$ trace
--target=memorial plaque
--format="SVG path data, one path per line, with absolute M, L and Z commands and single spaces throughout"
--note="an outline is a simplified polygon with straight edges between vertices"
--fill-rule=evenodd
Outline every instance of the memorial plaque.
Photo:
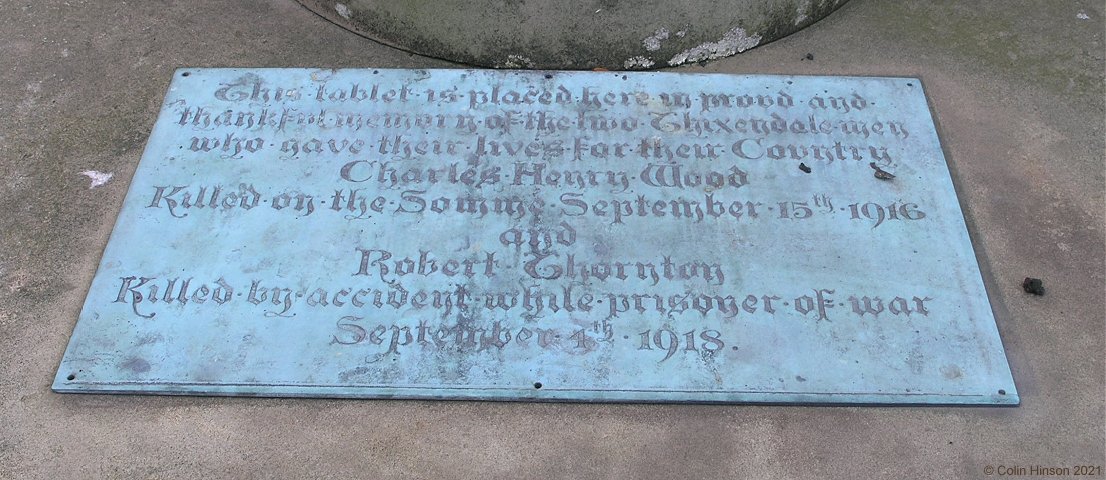
M 186 69 L 176 73 L 52 386 L 58 392 L 585 401 L 974 404 L 1017 404 L 1019 400 L 921 82 L 910 78 L 752 76 L 649 73 L 434 70 Z

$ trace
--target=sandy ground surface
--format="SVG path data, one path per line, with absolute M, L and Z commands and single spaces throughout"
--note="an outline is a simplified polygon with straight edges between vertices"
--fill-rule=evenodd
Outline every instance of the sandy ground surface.
M 182 66 L 451 67 L 449 63 L 378 45 L 335 27 L 289 0 L 163 2 L 0 0 L 0 478 L 412 478 L 985 478 L 986 466 L 1104 466 L 1104 14 L 1102 1 L 966 1 L 950 2 L 854 0 L 824 20 L 792 36 L 721 61 L 675 69 L 690 72 L 921 76 L 930 96 L 1022 400 L 1019 408 L 940 408 L 618 405 L 144 397 L 54 394 L 49 387 L 174 69 Z M 1019 286 L 1026 275 L 1042 278 L 1049 293 L 1042 297 L 1026 295 Z M 92 189 L 85 170 L 115 173 L 105 185 Z

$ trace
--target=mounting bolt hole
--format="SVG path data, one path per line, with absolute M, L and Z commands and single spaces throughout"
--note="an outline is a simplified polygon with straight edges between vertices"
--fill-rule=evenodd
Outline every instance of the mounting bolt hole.
M 541 382 L 535 382 L 533 385 L 535 389 L 541 389 L 543 386 Z
M 190 72 L 184 72 L 180 75 L 183 77 L 187 77 L 190 76 Z
M 1000 389 L 999 391 L 998 389 L 998 394 L 1001 395 L 1006 395 L 1006 391 L 1004 389 Z
M 76 375 L 74 374 L 70 374 L 65 378 L 70 381 L 74 380 L 76 377 Z

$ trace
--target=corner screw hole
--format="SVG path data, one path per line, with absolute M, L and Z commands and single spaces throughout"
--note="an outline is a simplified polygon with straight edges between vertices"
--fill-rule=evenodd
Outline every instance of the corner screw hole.
M 76 377 L 76 375 L 74 374 L 70 374 L 65 378 L 70 381 L 74 380 Z
M 541 382 L 535 382 L 533 385 L 535 389 L 541 389 L 543 385 L 542 384 Z
M 184 72 L 180 75 L 183 77 L 187 77 L 190 76 L 190 72 Z
M 999 391 L 998 389 L 998 394 L 1001 395 L 1006 395 L 1006 391 L 1004 389 L 1000 389 Z
M 545 77 L 543 78 L 548 79 L 552 79 L 553 77 L 553 75 L 551 74 L 547 74 L 543 76 Z

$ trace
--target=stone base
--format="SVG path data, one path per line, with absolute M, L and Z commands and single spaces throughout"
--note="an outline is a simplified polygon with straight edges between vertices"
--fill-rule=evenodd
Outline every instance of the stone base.
M 382 2 L 367 0 L 299 0 L 303 5 L 327 19 L 374 40 L 412 52 L 448 60 L 496 68 L 535 69 L 586 69 L 637 70 L 666 67 L 730 56 L 793 33 L 828 14 L 847 0 L 682 0 L 640 0 L 636 1 L 602 0 L 585 4 L 567 0 L 523 1 L 409 0 L 401 2 Z

